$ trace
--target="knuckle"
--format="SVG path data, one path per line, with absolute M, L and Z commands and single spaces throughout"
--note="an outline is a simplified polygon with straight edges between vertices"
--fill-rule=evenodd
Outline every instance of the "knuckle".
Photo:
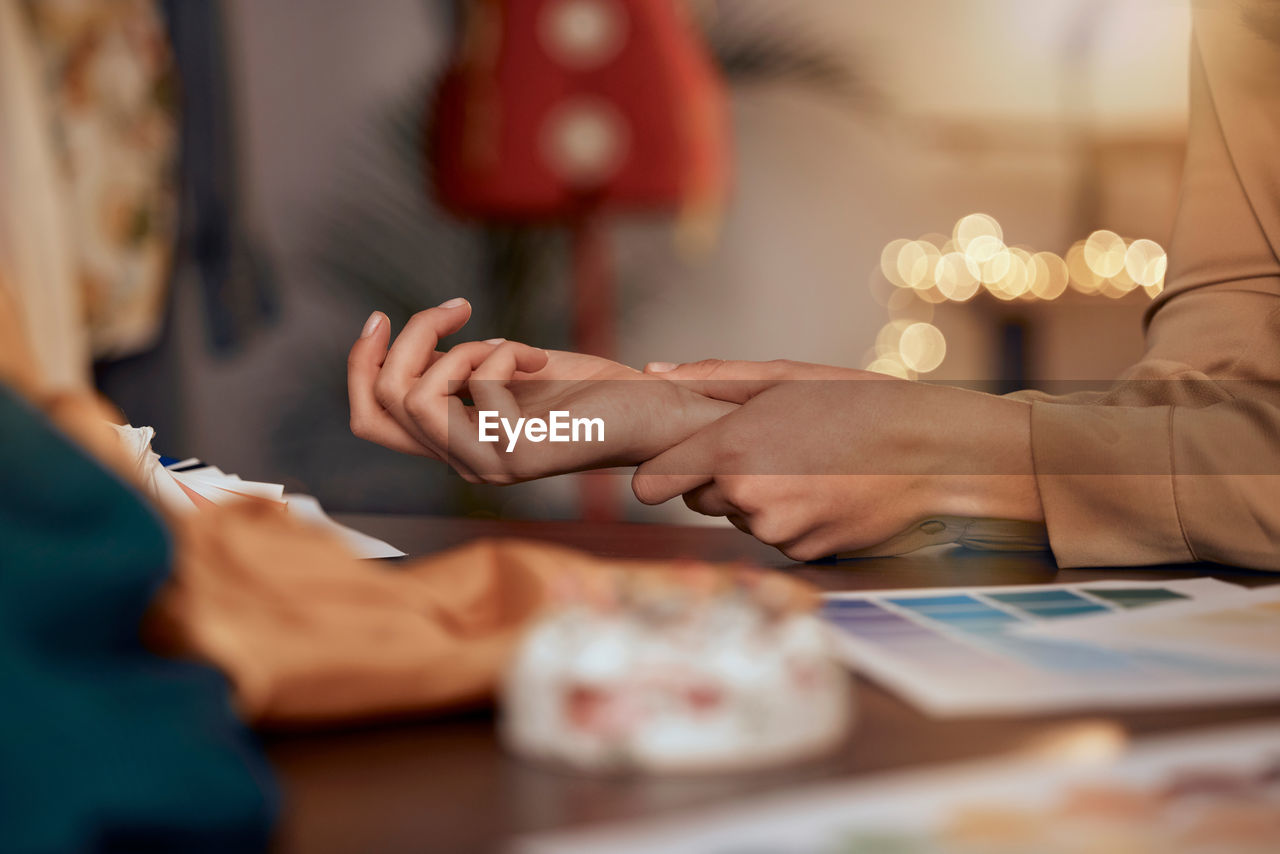
M 701 515 L 712 517 L 726 516 L 726 509 L 709 499 L 705 494 L 698 492 L 689 492 L 682 496 L 683 503 L 691 510 Z
M 784 359 L 775 359 L 767 362 L 765 364 L 770 377 L 784 377 L 793 375 L 796 371 L 799 363 L 792 360 Z
M 761 510 L 760 501 L 761 491 L 757 478 L 737 476 L 719 479 L 721 490 L 727 501 L 743 512 L 749 514 Z
M 494 482 L 504 485 L 508 485 L 535 479 L 539 473 L 535 466 L 526 459 L 517 456 L 506 464 L 503 471 L 496 473 Z
M 789 524 L 775 514 L 765 513 L 752 516 L 751 521 L 752 534 L 763 543 L 773 546 L 779 547 L 793 539 Z
M 827 552 L 822 548 L 820 543 L 806 539 L 783 546 L 779 546 L 779 550 L 789 559 L 799 562 L 805 562 L 815 560 L 826 556 Z
M 428 415 L 430 410 L 429 397 L 422 389 L 418 388 L 409 392 L 403 399 L 403 411 L 417 422 Z
M 486 356 L 494 352 L 496 348 L 482 341 L 469 341 L 457 344 L 450 351 L 450 353 L 456 353 L 459 357 L 469 359 L 479 356 Z
M 713 359 L 700 360 L 688 366 L 696 377 L 700 379 L 708 379 L 713 377 L 717 373 L 722 370 L 726 363 L 721 359 Z
M 373 395 L 375 400 L 384 408 L 390 408 L 397 400 L 399 390 L 393 382 L 384 374 L 380 374 L 373 384 Z
M 711 515 L 704 507 L 697 494 L 691 492 L 683 494 L 682 500 L 688 509 L 703 515 Z
M 414 312 L 406 323 L 406 328 L 412 325 L 416 327 L 425 323 L 429 323 L 435 311 L 434 307 Z

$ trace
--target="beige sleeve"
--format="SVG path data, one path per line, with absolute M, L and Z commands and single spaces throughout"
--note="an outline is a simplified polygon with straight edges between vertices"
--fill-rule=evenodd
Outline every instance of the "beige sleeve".
M 1134 565 L 1205 560 L 1280 571 L 1280 260 L 1280 5 L 1254 0 L 1236 4 L 1215 1 L 1196 3 L 1191 88 L 1191 127 L 1181 201 L 1172 244 L 1169 286 L 1148 316 L 1147 353 L 1108 393 L 1060 399 L 1031 393 L 1018 396 L 1032 401 L 1032 450 L 1051 546 L 1061 566 Z

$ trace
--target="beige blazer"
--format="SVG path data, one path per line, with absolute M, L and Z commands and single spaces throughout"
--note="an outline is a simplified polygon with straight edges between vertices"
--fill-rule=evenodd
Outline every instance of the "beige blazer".
M 1156 564 L 1202 560 L 1280 571 L 1280 3 L 1275 0 L 1202 0 L 1195 4 L 1191 73 L 1191 126 L 1181 199 L 1170 251 L 1169 285 L 1147 315 L 1146 354 L 1109 392 L 1058 397 L 1026 392 L 1017 396 L 1033 401 L 1032 432 L 1033 455 L 1052 549 L 1061 566 Z

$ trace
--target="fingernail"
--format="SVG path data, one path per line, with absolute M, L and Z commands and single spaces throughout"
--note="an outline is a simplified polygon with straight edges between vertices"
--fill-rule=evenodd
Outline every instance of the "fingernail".
M 646 367 L 646 372 L 653 373 L 663 373 L 672 371 L 678 367 L 675 363 L 667 362 L 651 362 Z
M 483 342 L 492 345 L 498 345 L 504 343 L 507 339 L 501 337 L 495 338 L 487 339 Z
M 378 330 L 381 324 L 383 316 L 380 312 L 376 311 L 370 315 L 362 330 L 361 338 L 368 337 Z
M 467 300 L 460 297 L 456 297 L 442 303 L 439 307 L 449 309 L 459 307 L 468 304 Z

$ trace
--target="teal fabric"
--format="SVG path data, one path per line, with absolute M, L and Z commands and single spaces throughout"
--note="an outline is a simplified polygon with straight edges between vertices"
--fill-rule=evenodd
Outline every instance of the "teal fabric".
M 143 614 L 169 571 L 171 548 L 164 526 L 132 489 L 70 442 L 35 409 L 0 385 L 0 851 L 21 854 L 131 851 L 225 852 L 261 850 L 267 846 L 278 799 L 270 771 L 230 706 L 228 685 L 219 672 L 151 654 L 138 639 Z

